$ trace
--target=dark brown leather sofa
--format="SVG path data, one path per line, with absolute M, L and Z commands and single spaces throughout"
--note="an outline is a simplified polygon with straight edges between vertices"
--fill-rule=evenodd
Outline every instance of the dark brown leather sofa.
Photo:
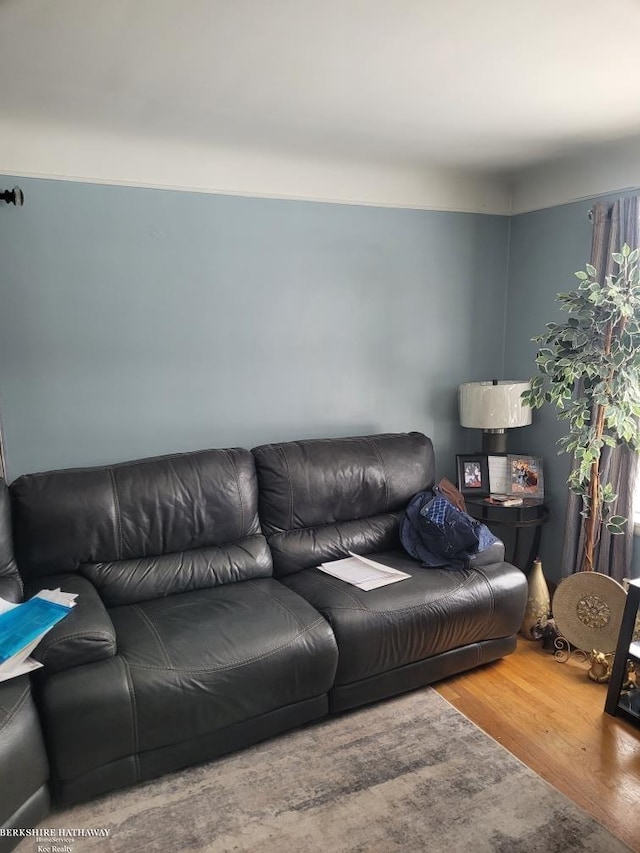
M 314 719 L 425 684 L 512 652 L 525 607 L 526 581 L 519 569 L 501 561 L 463 571 L 425 570 L 401 552 L 398 536 L 399 517 L 412 495 L 434 483 L 433 450 L 429 439 L 418 433 L 271 444 L 253 449 L 208 450 L 103 467 L 24 475 L 11 485 L 16 558 L 29 595 L 42 587 L 58 587 L 79 594 L 77 607 L 44 638 L 37 651 L 44 665 L 36 693 L 51 765 L 53 792 L 59 802 L 70 803 L 228 752 Z M 321 561 L 345 556 L 348 549 L 368 554 L 410 572 L 410 580 L 364 593 L 313 568 Z

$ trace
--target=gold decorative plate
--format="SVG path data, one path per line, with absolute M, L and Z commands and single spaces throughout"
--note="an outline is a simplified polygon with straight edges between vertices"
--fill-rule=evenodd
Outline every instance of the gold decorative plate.
M 600 652 L 611 653 L 615 652 L 624 608 L 627 596 L 623 587 L 615 580 L 605 575 L 595 572 L 579 572 L 564 579 L 559 585 L 553 597 L 552 610 L 558 632 L 577 648 L 589 652 L 595 649 Z

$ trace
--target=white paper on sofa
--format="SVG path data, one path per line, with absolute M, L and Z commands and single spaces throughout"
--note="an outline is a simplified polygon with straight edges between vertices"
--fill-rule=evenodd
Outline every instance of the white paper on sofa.
M 8 680 L 33 671 L 44 666 L 39 662 L 29 656 L 29 652 L 26 652 L 26 657 L 20 662 L 11 661 L 11 668 L 6 670 L 0 666 L 0 682 Z M 33 644 L 34 648 L 38 643 Z M 22 657 L 22 652 L 19 656 Z
M 409 578 L 411 575 L 374 561 L 361 555 L 349 551 L 350 557 L 324 563 L 317 566 L 320 570 L 366 591 L 377 588 Z

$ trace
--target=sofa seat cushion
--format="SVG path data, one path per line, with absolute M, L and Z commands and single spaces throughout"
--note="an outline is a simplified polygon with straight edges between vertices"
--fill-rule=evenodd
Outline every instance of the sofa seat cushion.
M 273 579 L 257 579 L 110 609 L 117 637 L 118 653 L 129 671 L 132 707 L 135 723 L 135 739 L 140 752 L 192 738 L 330 691 L 338 661 L 334 637 L 326 620 L 304 600 Z
M 521 571 L 508 563 L 501 562 L 465 570 L 425 569 L 402 551 L 368 554 L 372 559 L 406 572 L 412 576 L 408 579 L 370 591 L 364 591 L 313 568 L 283 577 L 282 582 L 307 600 L 328 619 L 337 638 L 339 657 L 336 685 L 350 684 L 466 645 L 513 635 L 519 631 L 526 601 L 526 579 Z

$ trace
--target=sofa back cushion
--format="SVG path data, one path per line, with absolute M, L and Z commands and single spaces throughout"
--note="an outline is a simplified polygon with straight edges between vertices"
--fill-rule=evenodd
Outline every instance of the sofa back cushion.
M 253 449 L 258 474 L 260 520 L 272 552 L 275 576 L 282 576 L 344 556 L 349 549 L 362 554 L 399 547 L 398 526 L 403 510 L 413 495 L 434 484 L 434 463 L 432 442 L 420 432 L 336 439 L 310 440 L 264 445 Z
M 14 523 L 14 541 L 18 567 L 25 580 L 54 573 L 80 572 L 95 584 L 107 604 L 122 604 L 272 574 L 270 553 L 260 529 L 257 511 L 257 483 L 253 456 L 246 450 L 237 448 L 225 450 L 208 450 L 140 460 L 106 467 L 65 470 L 21 476 L 10 485 Z

